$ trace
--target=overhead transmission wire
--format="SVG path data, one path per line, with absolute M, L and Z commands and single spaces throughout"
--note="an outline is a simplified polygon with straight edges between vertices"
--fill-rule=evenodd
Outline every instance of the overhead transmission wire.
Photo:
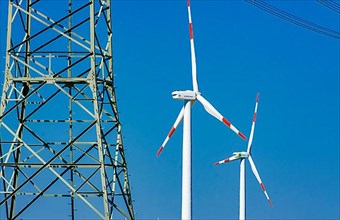
M 306 20 L 289 13 L 275 7 L 261 0 L 244 0 L 249 3 L 250 3 L 259 8 L 263 10 L 280 18 L 302 27 L 326 36 L 331 37 L 336 39 L 340 39 L 340 32 L 335 31 L 319 25 Z
M 332 10 L 340 14 L 340 4 L 337 3 L 330 0 L 316 0 L 320 3 Z

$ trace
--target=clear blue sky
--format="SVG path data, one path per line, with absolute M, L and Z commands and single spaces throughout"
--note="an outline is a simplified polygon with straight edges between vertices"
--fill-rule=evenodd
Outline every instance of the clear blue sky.
M 251 219 L 339 219 L 339 79 L 340 41 L 299 27 L 263 11 L 244 1 L 225 1 L 192 0 L 191 5 L 196 50 L 198 79 L 201 92 L 220 112 L 248 137 L 250 129 L 256 93 L 261 93 L 252 152 L 254 161 L 273 203 L 274 208 L 270 208 L 247 162 L 246 165 L 247 217 Z M 175 90 L 192 89 L 191 80 L 190 48 L 186 0 L 166 1 L 113 1 L 114 53 L 117 94 L 129 172 L 135 211 L 137 219 L 180 219 L 181 208 L 182 123 L 158 159 L 155 155 L 172 125 L 183 103 L 172 99 L 171 92 Z M 192 129 L 193 169 L 193 219 L 238 219 L 239 162 L 235 162 L 215 167 L 214 162 L 228 157 L 235 151 L 245 150 L 247 143 L 206 112 L 198 102 L 193 107 Z M 269 1 L 274 5 L 307 20 L 340 32 L 340 15 L 316 1 Z M 7 1 L 1 0 L 0 52 L 4 57 Z M 4 62 L 2 58 L 0 70 L 3 75 Z

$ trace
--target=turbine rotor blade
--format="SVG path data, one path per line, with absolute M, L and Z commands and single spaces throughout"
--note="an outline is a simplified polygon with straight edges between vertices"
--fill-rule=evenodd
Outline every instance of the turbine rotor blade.
M 264 185 L 257 170 L 255 165 L 252 159 L 251 155 L 249 155 L 248 158 L 249 162 L 251 166 L 251 168 L 262 189 L 271 207 L 272 207 L 272 203 L 268 195 Z
M 184 108 L 183 106 L 174 124 L 169 132 L 162 145 L 159 149 L 157 153 L 157 157 L 158 157 L 164 148 L 168 141 L 175 131 L 177 127 L 182 120 L 184 116 Z
M 216 162 L 215 161 L 215 165 L 218 165 L 229 162 L 240 158 L 238 157 L 237 157 L 233 155 L 233 156 L 230 157 L 226 159 Z
M 243 139 L 246 140 L 246 137 L 235 127 L 225 118 L 202 96 L 199 94 L 197 94 L 197 99 L 203 106 L 207 112 L 222 122 L 226 125 Z
M 255 127 L 255 123 L 257 118 L 257 111 L 259 99 L 259 93 L 257 93 L 255 107 L 253 118 L 251 130 L 248 143 L 247 152 L 249 155 L 251 150 L 252 144 L 254 131 Z
M 193 32 L 193 27 L 191 15 L 190 2 L 190 0 L 187 1 L 188 5 L 188 11 L 189 27 L 190 37 L 191 55 L 192 73 L 193 91 L 198 92 L 197 72 L 196 69 L 196 59 L 194 43 Z

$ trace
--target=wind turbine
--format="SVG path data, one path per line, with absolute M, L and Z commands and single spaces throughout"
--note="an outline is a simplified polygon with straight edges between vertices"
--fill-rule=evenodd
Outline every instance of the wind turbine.
M 239 218 L 240 220 L 244 220 L 245 218 L 245 162 L 244 162 L 246 158 L 247 158 L 250 164 L 252 170 L 264 193 L 271 207 L 272 207 L 272 203 L 268 195 L 264 185 L 257 170 L 252 158 L 251 153 L 251 152 L 253 137 L 257 115 L 257 111 L 259 98 L 259 94 L 257 94 L 256 99 L 255 109 L 253 117 L 252 125 L 248 143 L 247 152 L 241 151 L 243 152 L 234 152 L 232 156 L 228 158 L 215 163 L 215 165 L 219 165 L 228 162 L 235 160 L 240 160 L 240 193 L 239 197 L 240 201 L 239 212 Z
M 192 74 L 192 78 L 193 90 L 177 91 L 172 92 L 172 97 L 177 100 L 183 100 L 184 104 L 174 124 L 157 153 L 157 156 L 159 156 L 168 141 L 173 134 L 180 122 L 183 120 L 183 147 L 182 170 L 182 219 L 191 219 L 191 151 L 191 107 L 197 99 L 203 106 L 207 112 L 222 122 L 242 138 L 246 141 L 246 137 L 224 117 L 203 97 L 199 91 L 198 87 L 196 69 L 196 62 L 194 42 L 193 33 L 193 28 L 191 16 L 190 4 L 190 0 L 187 1 L 189 23 L 191 54 Z

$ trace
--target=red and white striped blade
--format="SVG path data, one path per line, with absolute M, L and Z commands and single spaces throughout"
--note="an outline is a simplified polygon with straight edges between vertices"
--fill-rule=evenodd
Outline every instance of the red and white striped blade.
M 259 93 L 257 93 L 256 100 L 255 108 L 253 117 L 251 130 L 248 143 L 247 152 L 249 155 L 251 150 L 252 144 L 254 131 L 255 127 L 255 123 L 257 118 L 257 111 L 259 99 Z
M 182 120 L 184 115 L 184 108 L 183 106 L 174 124 L 169 132 L 162 145 L 159 149 L 157 153 L 157 157 L 158 157 L 164 148 L 168 141 L 175 131 L 177 127 Z
M 239 159 L 239 158 L 233 155 L 233 156 L 230 157 L 226 159 L 216 162 L 215 161 L 215 165 L 219 165 L 225 163 L 238 159 Z
M 197 94 L 197 99 L 203 106 L 207 112 L 222 122 L 226 125 L 243 139 L 246 140 L 246 137 L 235 127 L 225 118 L 205 99 L 199 94 Z
M 249 162 L 251 166 L 251 168 L 262 189 L 271 207 L 272 207 L 272 203 L 268 195 L 264 185 L 257 170 L 255 165 L 252 159 L 251 155 L 249 155 L 248 158 Z
M 195 51 L 194 42 L 193 31 L 193 27 L 191 15 L 190 2 L 190 0 L 187 1 L 188 5 L 188 13 L 189 23 L 190 39 L 191 51 L 191 55 L 192 73 L 193 91 L 198 92 L 197 72 L 196 69 L 196 60 Z

